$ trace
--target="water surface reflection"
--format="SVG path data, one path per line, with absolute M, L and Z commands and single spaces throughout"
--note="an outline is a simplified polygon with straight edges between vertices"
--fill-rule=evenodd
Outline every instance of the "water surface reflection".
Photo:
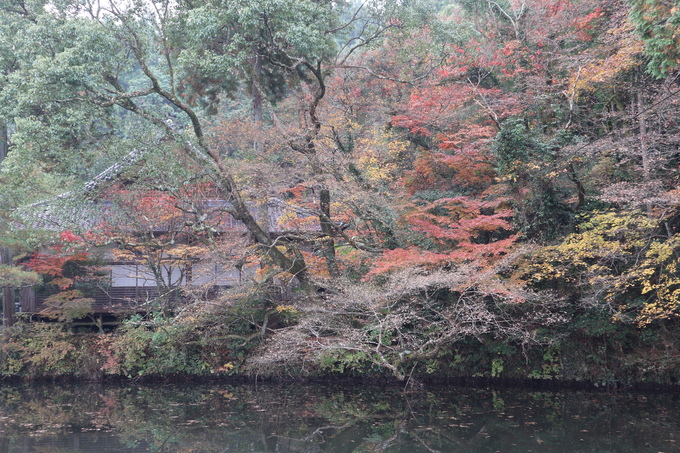
M 409 452 L 680 452 L 680 402 L 677 395 L 613 394 L 581 392 L 540 392 L 512 389 L 441 388 L 405 393 L 399 388 L 360 386 L 296 385 L 222 385 L 183 384 L 179 385 L 77 385 L 3 386 L 0 390 L 0 452 L 193 452 Z

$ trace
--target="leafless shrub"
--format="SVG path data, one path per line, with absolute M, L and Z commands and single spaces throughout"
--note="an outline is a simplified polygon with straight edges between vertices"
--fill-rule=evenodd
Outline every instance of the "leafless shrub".
M 567 322 L 563 302 L 547 295 L 530 292 L 499 276 L 505 266 L 511 261 L 510 257 L 493 267 L 483 268 L 472 265 L 459 266 L 453 269 L 428 271 L 420 268 L 412 268 L 393 275 L 385 285 L 377 286 L 369 283 L 353 284 L 347 283 L 326 298 L 325 303 L 300 306 L 301 320 L 295 327 L 274 333 L 250 362 L 251 370 L 257 374 L 270 374 L 293 368 L 309 371 L 310 364 L 329 354 L 349 353 L 389 370 L 399 379 L 405 379 L 405 365 L 435 357 L 444 346 L 466 338 L 475 338 L 485 344 L 493 340 L 507 340 L 523 344 L 536 344 L 546 341 L 536 334 L 537 328 Z

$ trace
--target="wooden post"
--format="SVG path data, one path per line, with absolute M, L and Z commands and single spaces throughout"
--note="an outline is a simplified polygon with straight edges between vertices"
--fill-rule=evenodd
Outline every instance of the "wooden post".
M 20 293 L 21 311 L 25 312 L 34 313 L 37 309 L 37 301 L 35 289 L 32 287 L 24 287 L 20 289 Z

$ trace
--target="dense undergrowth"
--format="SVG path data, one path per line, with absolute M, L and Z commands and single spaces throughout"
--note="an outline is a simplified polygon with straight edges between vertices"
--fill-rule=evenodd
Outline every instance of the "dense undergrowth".
M 239 334 L 228 328 L 197 328 L 193 323 L 157 318 L 146 322 L 129 321 L 114 331 L 105 333 L 85 332 L 74 333 L 67 325 L 56 323 L 19 323 L 4 331 L 4 341 L 0 343 L 0 375 L 6 379 L 34 380 L 69 379 L 96 381 L 115 379 L 136 380 L 167 380 L 193 378 L 297 379 L 320 378 L 334 379 L 355 378 L 373 380 L 396 377 L 391 370 L 379 364 L 371 351 L 332 348 L 322 350 L 299 346 L 297 359 L 283 358 L 279 362 L 266 358 L 268 366 L 262 366 L 263 355 L 272 352 L 266 346 L 271 337 L 259 335 L 257 326 L 245 324 Z M 628 386 L 638 384 L 675 386 L 680 378 L 680 333 L 673 323 L 655 325 L 644 329 L 607 323 L 605 313 L 592 310 L 574 317 L 570 322 L 543 333 L 557 340 L 542 344 L 470 336 L 445 345 L 429 357 L 411 361 L 398 367 L 408 380 L 420 381 L 481 378 L 518 381 L 538 380 L 558 386 L 578 382 L 585 385 Z M 251 319 L 262 321 L 262 310 L 253 310 Z

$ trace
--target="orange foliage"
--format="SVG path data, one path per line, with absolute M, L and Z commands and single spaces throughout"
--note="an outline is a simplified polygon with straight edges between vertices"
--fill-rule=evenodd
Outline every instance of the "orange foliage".
M 29 269 L 40 274 L 57 278 L 63 278 L 63 268 L 66 263 L 71 262 L 83 262 L 89 260 L 89 255 L 87 252 L 67 253 L 61 253 L 62 246 L 57 246 L 53 247 L 55 254 L 35 253 L 33 257 L 25 264 Z M 71 286 L 69 284 L 64 287 Z
M 452 154 L 441 152 L 423 152 L 415 161 L 413 170 L 406 172 L 403 182 L 406 189 L 410 194 L 436 187 L 440 190 L 451 190 L 455 188 L 471 189 L 476 188 L 485 188 L 494 181 L 495 172 L 487 157 L 473 151 L 469 153 L 459 151 Z
M 51 253 L 42 253 L 36 252 L 30 260 L 25 264 L 28 269 L 47 277 L 52 277 L 47 283 L 57 286 L 62 291 L 66 290 L 72 286 L 76 279 L 64 276 L 64 268 L 68 263 L 82 264 L 90 259 L 90 254 L 84 250 L 85 244 L 83 238 L 74 234 L 69 230 L 61 232 L 60 236 L 63 242 L 55 244 L 51 248 Z

